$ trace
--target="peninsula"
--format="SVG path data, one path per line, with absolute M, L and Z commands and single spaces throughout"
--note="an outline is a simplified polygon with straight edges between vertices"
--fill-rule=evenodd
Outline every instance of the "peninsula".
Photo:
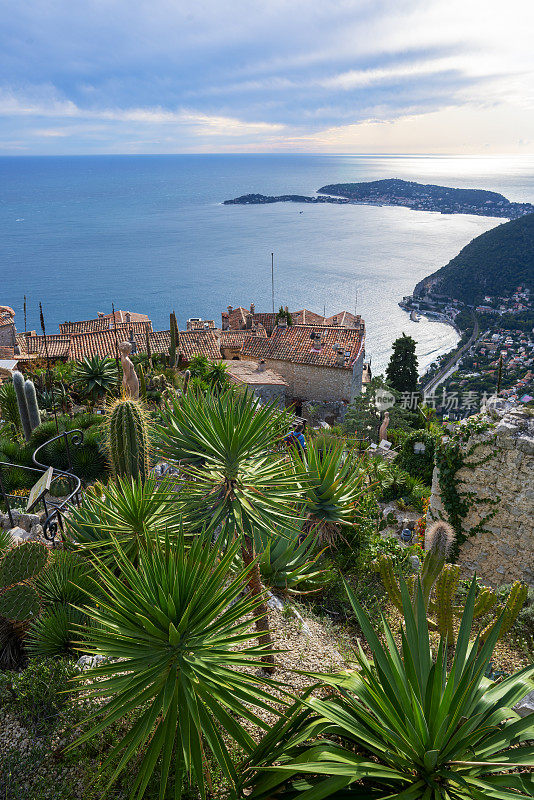
M 268 196 L 260 194 L 248 194 L 229 200 L 224 201 L 224 205 L 246 205 L 269 204 L 278 202 L 352 204 L 371 204 L 407 207 L 414 210 L 424 210 L 450 214 L 461 213 L 514 219 L 530 213 L 534 212 L 534 204 L 511 202 L 501 194 L 495 192 L 477 189 L 462 189 L 424 184 L 398 179 L 384 179 L 369 182 L 332 184 L 324 186 L 317 190 L 317 196 L 293 195 Z

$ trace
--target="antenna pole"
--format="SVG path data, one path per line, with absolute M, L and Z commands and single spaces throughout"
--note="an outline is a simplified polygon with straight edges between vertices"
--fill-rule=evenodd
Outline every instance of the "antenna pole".
M 273 315 L 275 312 L 274 289 L 274 254 L 272 251 L 271 256 L 271 272 L 272 294 L 272 307 Z

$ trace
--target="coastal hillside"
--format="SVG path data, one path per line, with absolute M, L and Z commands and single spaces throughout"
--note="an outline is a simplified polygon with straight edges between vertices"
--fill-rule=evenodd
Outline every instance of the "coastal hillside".
M 446 265 L 417 284 L 413 293 L 418 296 L 429 293 L 435 295 L 444 295 L 461 300 L 468 304 L 475 304 L 483 300 L 485 295 L 507 296 L 521 284 L 534 292 L 534 213 L 500 225 L 475 238 L 455 257 Z

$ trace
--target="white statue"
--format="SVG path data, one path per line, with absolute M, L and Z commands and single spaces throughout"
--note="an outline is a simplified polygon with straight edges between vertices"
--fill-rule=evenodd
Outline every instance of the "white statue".
M 137 400 L 139 397 L 139 381 L 133 364 L 129 357 L 132 350 L 132 343 L 125 341 L 119 345 L 119 349 L 123 373 L 123 378 L 122 382 L 123 390 L 125 395 Z

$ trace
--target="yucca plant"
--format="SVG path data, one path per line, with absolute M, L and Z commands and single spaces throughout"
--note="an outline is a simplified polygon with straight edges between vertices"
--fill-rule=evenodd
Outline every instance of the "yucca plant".
M 170 483 L 150 477 L 144 481 L 140 479 L 120 478 L 107 484 L 97 483 L 85 492 L 81 506 L 72 508 L 66 521 L 69 539 L 83 550 L 95 553 L 107 562 L 113 559 L 118 545 L 133 564 L 137 563 L 142 543 L 147 537 L 160 537 L 167 532 L 172 537 L 179 527 L 175 511 L 175 494 Z
M 343 443 L 333 444 L 319 450 L 314 441 L 310 441 L 306 454 L 294 447 L 292 454 L 292 460 L 296 475 L 302 486 L 310 527 L 316 526 L 320 542 L 327 544 L 334 544 L 340 533 L 340 526 L 350 524 L 355 520 L 359 499 L 366 490 L 365 483 L 365 472 L 359 459 L 351 453 L 347 454 Z
M 346 800 L 354 797 L 408 800 L 510 800 L 532 797 L 533 775 L 521 771 L 526 766 L 534 766 L 534 751 L 523 743 L 534 738 L 533 719 L 519 717 L 511 707 L 530 690 L 534 666 L 530 666 L 497 684 L 484 677 L 499 632 L 494 630 L 483 645 L 469 643 L 475 600 L 475 579 L 470 588 L 450 671 L 447 667 L 447 649 L 443 639 L 433 661 L 422 592 L 419 588 L 416 614 L 404 583 L 402 589 L 405 623 L 399 648 L 387 623 L 382 621 L 383 642 L 375 633 L 366 614 L 347 585 L 346 589 L 356 617 L 374 658 L 370 662 L 358 644 L 357 669 L 336 675 L 312 675 L 321 682 L 307 693 L 260 743 L 249 761 L 255 770 L 248 781 L 249 796 L 257 800 L 274 797 L 284 787 L 284 797 L 314 800 L 331 797 Z M 312 696 L 313 689 L 321 688 L 323 696 Z
M 229 389 L 221 393 L 209 392 L 200 397 L 189 391 L 166 407 L 162 413 L 163 424 L 156 427 L 156 448 L 164 459 L 182 468 L 186 482 L 180 499 L 186 516 L 206 523 L 212 531 L 219 525 L 224 525 L 223 541 L 239 536 L 243 538 L 242 559 L 247 566 L 254 563 L 254 531 L 269 533 L 278 525 L 293 525 L 291 509 L 301 492 L 290 466 L 281 454 L 272 452 L 289 426 L 289 417 L 273 403 L 260 406 L 253 395 Z M 267 607 L 260 603 L 256 623 L 261 644 L 270 645 Z M 261 577 L 256 563 L 251 571 L 249 589 L 254 595 L 261 596 Z M 266 664 L 266 668 L 272 670 L 272 664 Z
M 94 401 L 101 399 L 109 392 L 114 389 L 117 381 L 117 370 L 115 362 L 109 358 L 101 358 L 97 356 L 83 358 L 77 365 L 74 377 L 74 384 L 83 397 L 87 397 Z
M 205 750 L 209 751 L 229 783 L 234 798 L 237 775 L 228 750 L 230 739 L 248 754 L 255 744 L 240 718 L 264 730 L 270 727 L 255 713 L 257 708 L 269 709 L 270 695 L 262 688 L 255 671 L 266 651 L 253 643 L 250 615 L 257 613 L 258 598 L 243 593 L 251 567 L 228 579 L 228 572 L 240 546 L 236 541 L 222 557 L 207 533 L 197 536 L 189 550 L 181 533 L 174 545 L 156 538 L 143 547 L 137 568 L 132 564 L 115 538 L 115 558 L 121 573 L 120 577 L 99 559 L 95 565 L 102 594 L 94 597 L 96 608 L 86 610 L 97 625 L 91 628 L 83 647 L 89 653 L 119 660 L 95 668 L 83 674 L 83 695 L 101 699 L 97 711 L 85 722 L 93 724 L 71 747 L 83 744 L 138 708 L 138 715 L 127 734 L 111 748 L 101 769 L 114 768 L 106 790 L 116 781 L 130 760 L 135 760 L 137 776 L 131 797 L 141 798 L 159 766 L 160 798 L 168 797 L 166 790 L 171 774 L 175 783 L 173 798 L 181 798 L 183 777 L 195 782 L 202 798 L 206 796 L 206 782 L 210 783 L 210 767 Z

